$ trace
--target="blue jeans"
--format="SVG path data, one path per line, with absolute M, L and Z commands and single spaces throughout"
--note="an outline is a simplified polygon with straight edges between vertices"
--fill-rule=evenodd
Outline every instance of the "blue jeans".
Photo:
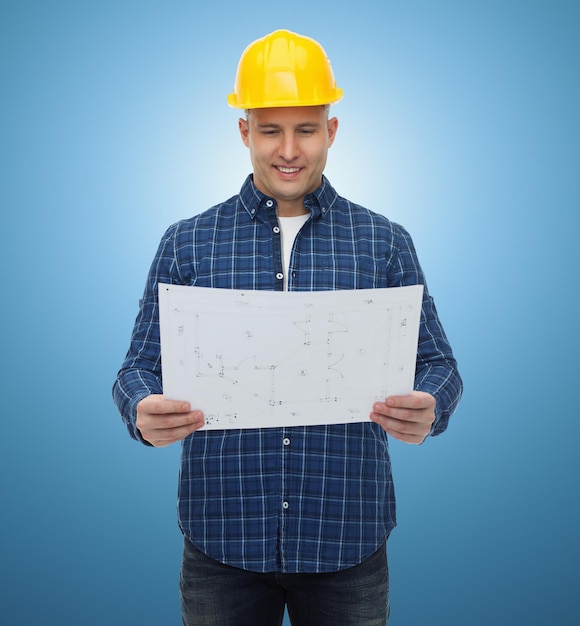
M 382 546 L 377 552 L 357 566 L 336 572 L 315 574 L 256 573 L 225 565 L 210 558 L 196 548 L 185 537 L 180 582 L 183 626 L 281 626 L 286 606 L 293 626 L 387 626 L 389 614 L 389 584 L 386 545 Z

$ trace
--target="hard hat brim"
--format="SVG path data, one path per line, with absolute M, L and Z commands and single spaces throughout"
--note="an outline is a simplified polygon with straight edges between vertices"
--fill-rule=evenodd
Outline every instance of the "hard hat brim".
M 244 102 L 239 100 L 237 93 L 232 93 L 227 96 L 228 105 L 233 108 L 244 109 L 273 108 L 330 105 L 335 104 L 343 98 L 343 90 L 337 87 L 332 97 L 321 100 L 314 99 L 308 100 L 282 100 L 262 101 L 258 103 L 249 101 Z

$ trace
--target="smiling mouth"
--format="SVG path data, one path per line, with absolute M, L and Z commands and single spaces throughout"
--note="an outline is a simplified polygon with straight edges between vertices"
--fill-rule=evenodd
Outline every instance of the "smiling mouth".
M 300 171 L 300 168 L 296 167 L 290 167 L 276 166 L 277 170 L 284 174 L 292 174 L 296 173 Z

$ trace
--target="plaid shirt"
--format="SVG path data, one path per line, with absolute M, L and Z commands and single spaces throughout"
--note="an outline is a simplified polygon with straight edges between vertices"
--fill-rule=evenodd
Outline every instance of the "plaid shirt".
M 396 524 L 395 503 L 387 436 L 380 426 L 370 422 L 285 428 L 198 431 L 183 440 L 178 503 L 180 528 L 197 547 L 216 560 L 251 571 L 331 572 L 358 564 L 378 548 Z M 127 356 L 113 388 L 113 397 L 133 438 L 143 441 L 135 425 L 137 403 L 147 395 L 162 392 L 157 295 L 158 282 L 217 288 L 283 290 L 284 276 L 275 201 L 256 190 L 250 175 L 238 195 L 192 218 L 175 223 L 165 233 L 151 267 Z M 390 287 L 425 284 L 414 389 L 430 392 L 436 399 L 436 418 L 431 434 L 442 433 L 461 396 L 462 384 L 452 353 L 428 290 L 409 234 L 400 226 L 339 196 L 325 177 L 320 188 L 306 197 L 305 204 L 311 215 L 294 241 L 288 278 L 288 290 L 304 291 Z

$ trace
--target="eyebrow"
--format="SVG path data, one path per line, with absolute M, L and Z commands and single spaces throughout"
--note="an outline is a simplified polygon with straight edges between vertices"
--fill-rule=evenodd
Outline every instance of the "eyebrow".
M 318 122 L 305 122 L 298 124 L 294 127 L 295 129 L 310 128 L 317 128 L 322 125 Z M 278 129 L 282 128 L 282 125 L 275 123 L 261 123 L 257 124 L 257 128 L 263 129 L 267 128 Z

